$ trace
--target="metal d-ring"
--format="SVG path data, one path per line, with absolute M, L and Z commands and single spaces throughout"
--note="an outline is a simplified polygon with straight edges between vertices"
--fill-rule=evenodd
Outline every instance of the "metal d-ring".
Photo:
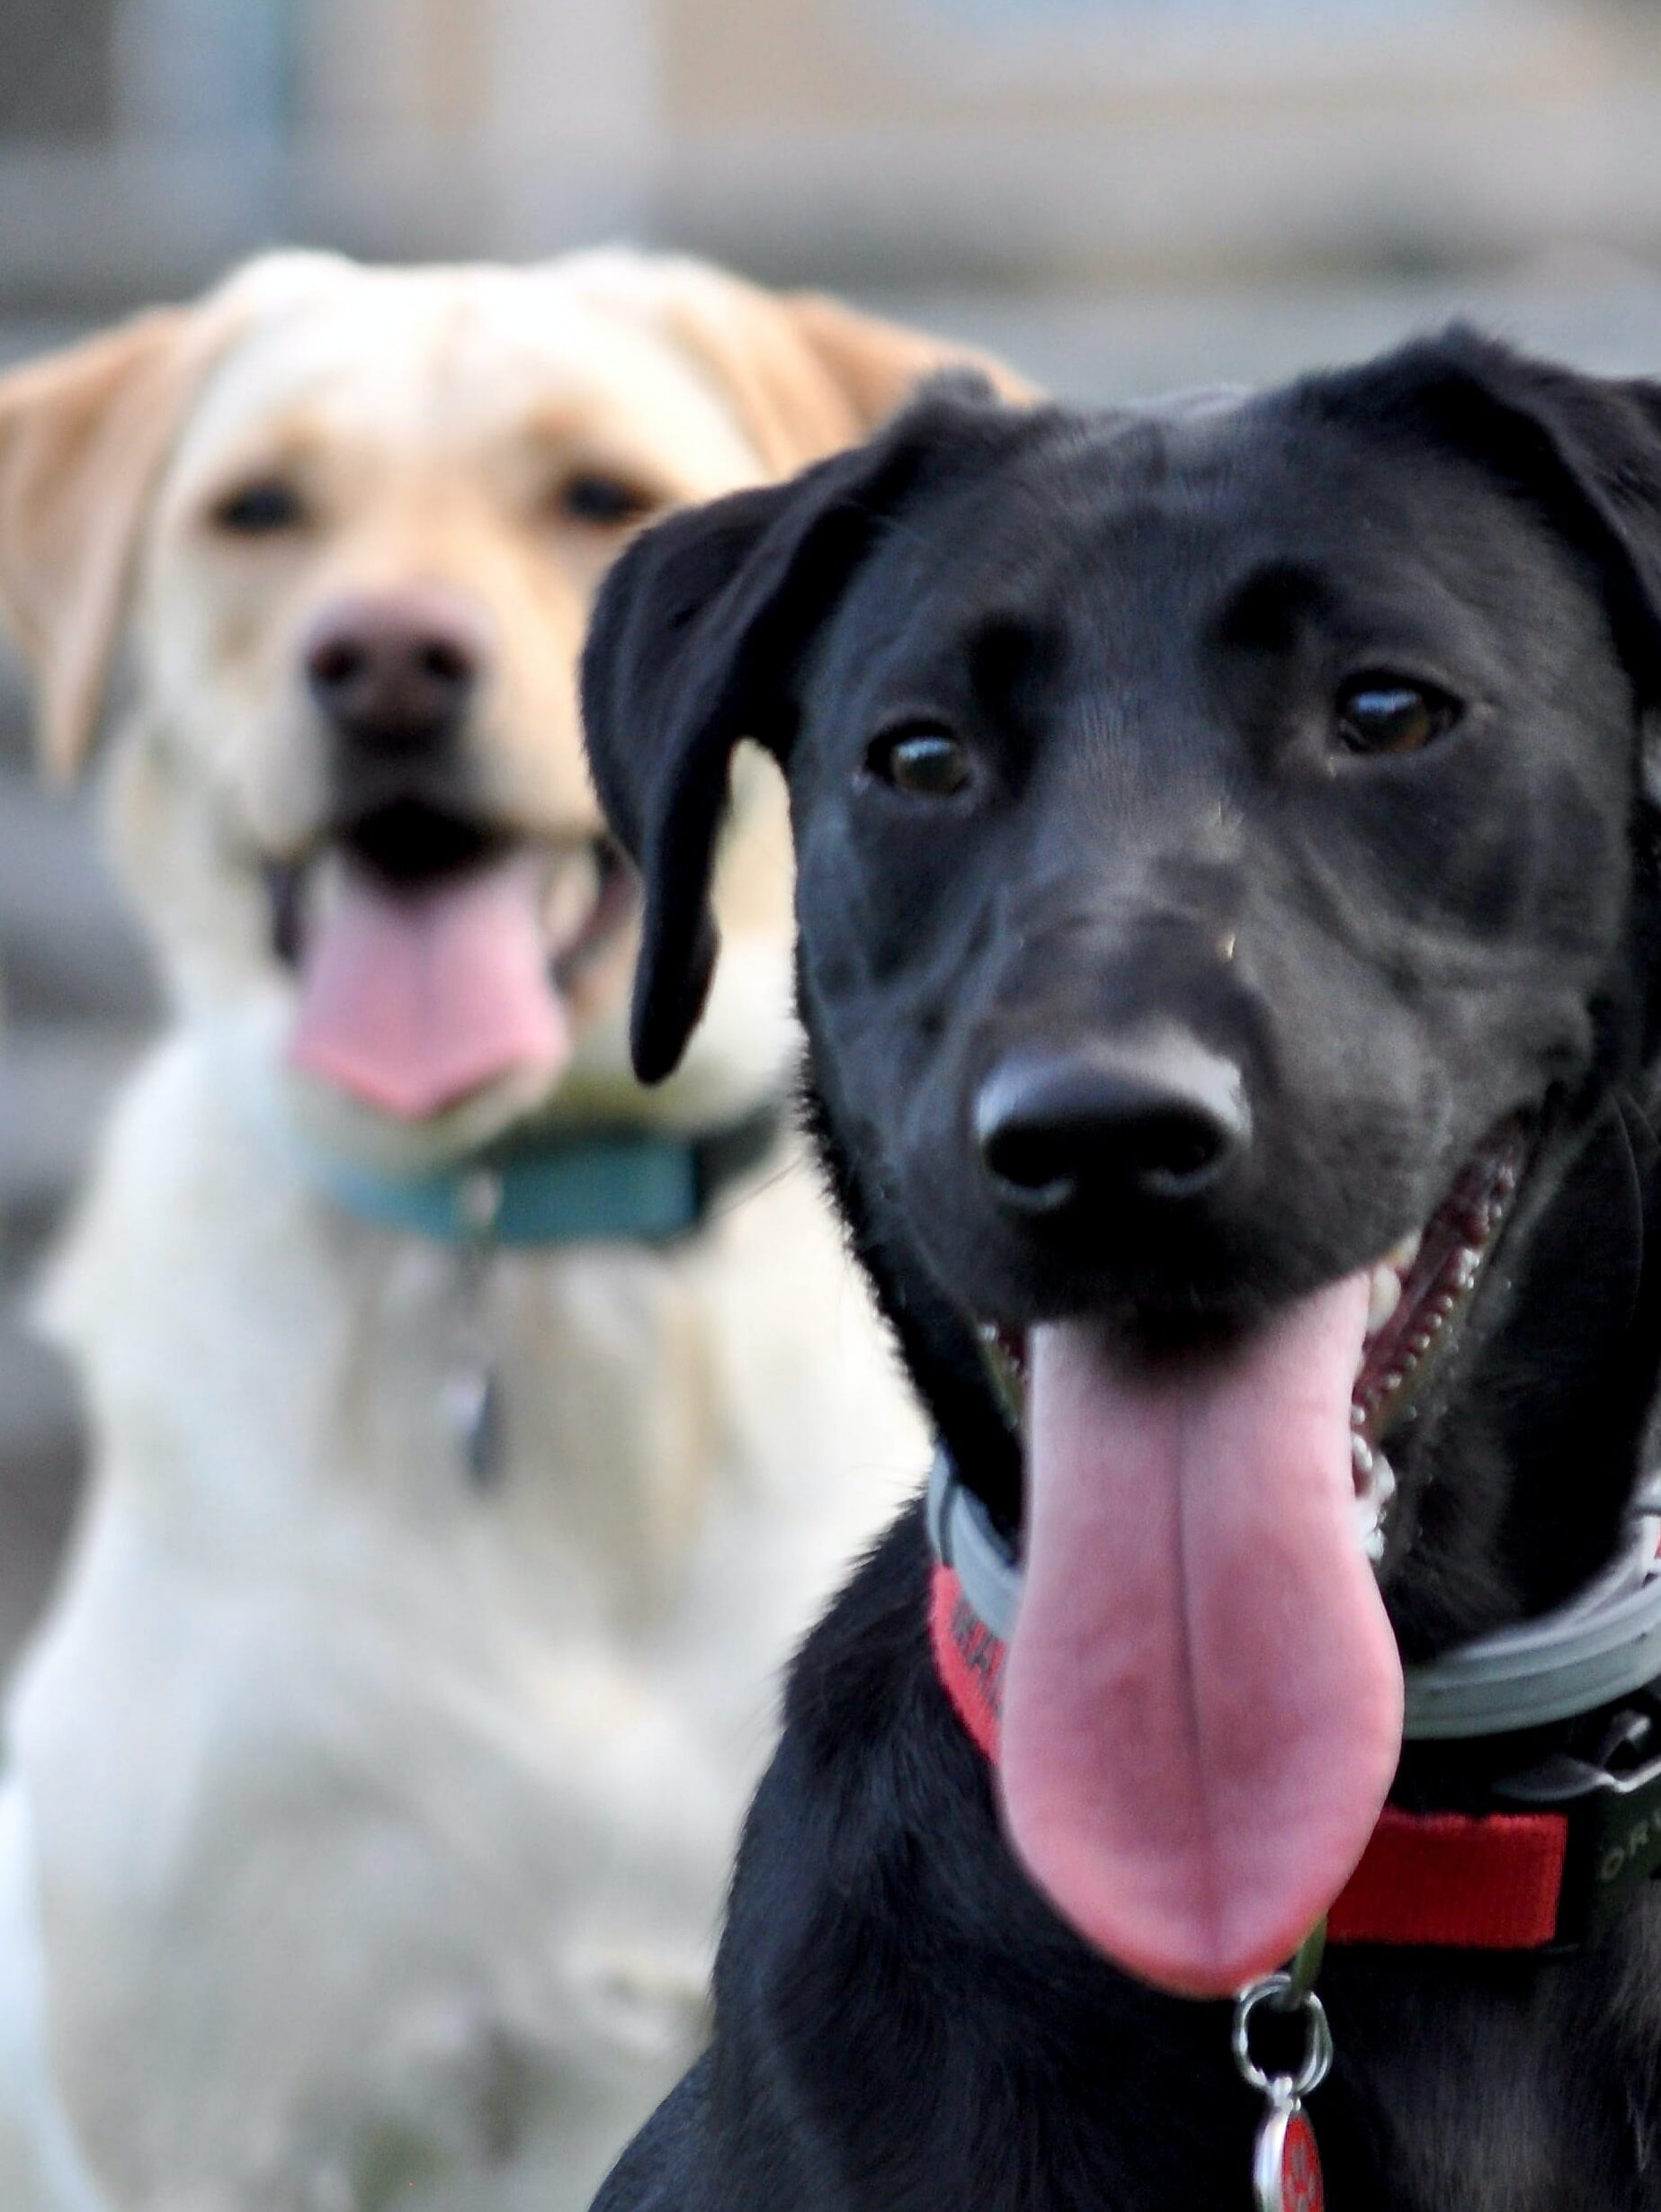
M 1333 2059 L 1333 2043 L 1328 2019 L 1320 2000 L 1311 1989 L 1299 1989 L 1291 1973 L 1279 1972 L 1249 1985 L 1237 1997 L 1232 2030 L 1233 2052 L 1239 2073 L 1251 2086 L 1280 2103 L 1308 2096 L 1326 2078 Z M 1251 2053 L 1251 2025 L 1255 2013 L 1264 2006 L 1281 2015 L 1300 2011 L 1305 2021 L 1307 2039 L 1303 2063 L 1295 2073 L 1270 2073 L 1257 2064 Z
M 505 1455 L 505 1425 L 501 1381 L 488 1314 L 488 1281 L 496 1247 L 496 1233 L 504 1198 L 503 1178 L 494 1169 L 481 1165 L 468 1172 L 459 1190 L 457 1274 L 458 1308 L 453 1367 L 442 1387 L 442 1401 L 466 1477 L 478 1490 L 489 1490 L 499 1477 Z

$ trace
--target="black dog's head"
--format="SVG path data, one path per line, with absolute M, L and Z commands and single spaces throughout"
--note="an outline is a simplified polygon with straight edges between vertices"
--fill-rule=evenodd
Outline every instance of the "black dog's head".
M 1424 1646 L 1560 1594 L 1611 1543 L 1654 1370 L 1649 1338 L 1634 1351 L 1643 1191 L 1616 1102 L 1647 1065 L 1657 898 L 1642 739 L 1661 674 L 1661 391 L 1579 378 L 1461 334 L 1264 396 L 1090 415 L 996 408 L 971 387 L 943 386 L 875 443 L 795 479 L 670 520 L 628 552 L 603 592 L 585 665 L 590 750 L 603 801 L 644 875 L 647 917 L 634 1017 L 639 1072 L 665 1074 L 694 1025 L 716 953 L 707 891 L 733 743 L 748 736 L 780 759 L 792 792 L 809 1074 L 837 1186 L 912 1366 L 965 1475 L 1024 1536 L 1027 1590 L 1010 1669 L 1003 1782 L 1015 1841 L 1062 1908 L 1125 1962 L 1178 1987 L 1224 1988 L 1287 1948 L 1344 1880 L 1396 1764 L 1400 1676 L 1365 1551 L 1379 1554 L 1403 1640 Z M 987 1375 L 987 1361 L 1025 1380 L 1027 1500 Z

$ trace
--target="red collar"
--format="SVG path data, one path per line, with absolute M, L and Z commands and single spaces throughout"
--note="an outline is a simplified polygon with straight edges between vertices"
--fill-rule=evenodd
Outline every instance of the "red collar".
M 1537 1951 L 1564 1938 L 1571 1821 L 1567 1811 L 1503 1812 L 1477 1816 L 1448 1813 L 1415 1814 L 1387 1806 L 1355 1872 L 1328 1915 L 1328 1938 L 1335 1942 L 1452 1948 L 1492 1951 Z M 970 1738 L 992 1764 L 997 1761 L 1002 1679 L 1007 1646 L 990 1632 L 964 1595 L 955 1571 L 937 1562 L 933 1570 L 930 1630 L 937 1671 L 950 1701 Z

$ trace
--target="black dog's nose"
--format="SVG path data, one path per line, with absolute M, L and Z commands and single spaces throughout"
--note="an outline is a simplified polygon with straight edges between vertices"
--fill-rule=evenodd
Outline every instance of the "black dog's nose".
M 487 648 L 480 622 L 462 598 L 433 587 L 407 587 L 397 590 L 340 600 L 323 612 L 307 639 L 304 655 L 305 677 L 316 703 L 337 734 L 355 743 L 403 749 L 439 742 L 455 733 L 483 671 Z
M 985 1167 L 1000 1203 L 1023 1213 L 1056 1213 L 1087 1191 L 1167 1203 L 1193 1198 L 1214 1187 L 1244 1151 L 1249 1133 L 1249 1115 L 1238 1067 L 1180 1030 L 1168 1029 L 1138 1041 L 1088 1040 L 1021 1048 L 996 1067 L 982 1085 L 975 1104 L 974 1130 Z

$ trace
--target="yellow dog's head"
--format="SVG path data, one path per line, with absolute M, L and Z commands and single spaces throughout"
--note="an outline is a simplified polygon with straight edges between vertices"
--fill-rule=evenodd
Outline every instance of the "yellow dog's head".
M 574 673 L 593 590 L 629 533 L 667 508 L 788 472 L 866 434 L 954 349 L 817 297 L 772 295 L 690 260 L 607 250 L 532 267 L 366 268 L 329 255 L 276 255 L 251 264 L 197 305 L 154 313 L 0 380 L 0 602 L 39 678 L 44 752 L 62 775 L 79 764 L 115 685 L 123 699 L 110 779 L 114 843 L 183 1004 L 251 1037 L 334 1134 L 380 1143 L 398 1130 L 428 1152 L 475 1145 L 529 1113 L 613 1111 L 627 1082 L 622 1016 L 635 917 L 630 880 L 607 842 L 582 760 Z M 692 1124 L 737 1112 L 777 1084 L 789 1056 L 789 870 L 778 793 L 757 766 L 738 788 L 719 893 L 728 958 L 699 1050 L 652 1113 Z

